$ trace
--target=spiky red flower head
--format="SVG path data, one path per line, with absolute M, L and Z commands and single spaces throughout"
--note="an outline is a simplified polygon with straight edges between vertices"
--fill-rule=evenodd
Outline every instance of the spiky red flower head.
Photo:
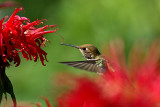
M 130 56 L 130 60 L 129 67 L 125 62 L 123 50 L 123 46 L 119 44 L 117 45 L 112 45 L 111 43 L 110 52 L 110 59 L 116 63 L 111 63 L 109 60 L 107 65 L 109 69 L 108 70 L 106 74 L 105 74 L 101 77 L 92 79 L 92 80 L 85 77 L 86 78 L 81 78 L 80 80 L 74 79 L 76 86 L 70 91 L 64 94 L 58 99 L 60 107 L 159 107 L 160 105 L 160 48 L 157 46 L 160 46 L 159 41 L 154 41 L 146 55 L 142 52 L 143 48 L 138 48 L 141 46 L 137 46 L 132 49 Z
M 36 26 L 43 23 L 42 20 L 38 20 L 38 18 L 36 21 L 32 22 L 27 18 L 25 17 L 21 17 L 15 14 L 21 10 L 23 9 L 21 8 L 16 8 L 14 12 L 8 20 L 9 21 L 5 22 L 3 21 L 7 18 L 6 17 L 1 20 L 0 21 L 0 54 L 4 62 L 10 62 L 14 61 L 14 63 L 17 67 L 19 65 L 21 60 L 19 56 L 19 52 L 21 52 L 24 58 L 26 58 L 26 60 L 30 60 L 34 59 L 35 63 L 37 61 L 38 57 L 39 57 L 43 65 L 45 65 L 44 62 L 45 59 L 47 61 L 46 57 L 47 53 L 43 50 L 41 49 L 41 45 L 44 45 L 46 40 L 43 36 L 45 34 L 49 33 L 53 33 L 57 30 L 56 29 L 44 31 L 46 30 L 44 29 L 56 27 L 53 25 L 47 25 L 43 27 L 38 28 L 34 27 Z

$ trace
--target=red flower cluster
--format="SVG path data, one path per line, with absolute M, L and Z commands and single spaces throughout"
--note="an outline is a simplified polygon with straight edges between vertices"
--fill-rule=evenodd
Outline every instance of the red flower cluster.
M 47 61 L 46 57 L 47 53 L 43 50 L 42 50 L 40 46 L 45 44 L 46 40 L 43 36 L 45 34 L 49 33 L 53 33 L 57 30 L 56 29 L 45 31 L 46 30 L 44 29 L 56 27 L 54 25 L 50 25 L 50 26 L 47 25 L 43 27 L 37 28 L 35 26 L 43 23 L 42 20 L 37 20 L 31 23 L 29 19 L 25 17 L 21 17 L 15 14 L 19 11 L 23 9 L 22 8 L 18 8 L 17 10 L 16 8 L 14 12 L 8 20 L 9 21 L 5 22 L 3 21 L 7 18 L 6 17 L 1 20 L 0 21 L 0 55 L 1 55 L 4 62 L 10 62 L 14 61 L 14 63 L 17 67 L 20 63 L 19 51 L 20 52 L 22 52 L 23 57 L 27 59 L 27 60 L 31 60 L 34 59 L 35 63 L 37 60 L 39 56 L 43 65 L 45 65 L 44 62 L 45 59 Z
M 124 54 L 122 50 L 122 45 L 118 44 L 118 46 L 111 45 L 110 55 L 114 62 L 116 62 L 112 68 L 114 71 L 113 73 L 112 70 L 107 72 L 104 76 L 97 78 L 92 79 L 92 80 L 85 77 L 85 78 L 78 79 L 74 79 L 75 82 L 76 80 L 76 87 L 75 87 L 70 91 L 64 94 L 58 99 L 60 107 L 159 107 L 160 105 L 160 62 L 159 64 L 160 58 L 160 54 L 159 41 L 154 41 L 154 42 L 146 55 L 145 59 L 144 57 L 144 53 L 142 51 L 143 48 L 135 47 L 131 52 L 130 62 L 130 66 L 128 68 L 123 57 L 124 59 Z M 113 65 L 113 62 L 112 64 L 109 65 Z
M 101 88 L 94 82 L 87 78 L 79 78 L 81 79 L 77 79 L 76 85 L 77 84 L 79 85 L 73 90 L 65 94 L 61 97 L 58 99 L 59 103 L 59 106 L 62 107 L 107 107 L 106 102 L 104 101 L 106 101 L 103 95 Z

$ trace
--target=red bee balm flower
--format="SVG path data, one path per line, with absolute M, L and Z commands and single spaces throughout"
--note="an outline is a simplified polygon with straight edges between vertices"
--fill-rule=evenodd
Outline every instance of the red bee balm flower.
M 0 53 L 4 62 L 11 61 L 9 62 L 14 61 L 14 63 L 17 67 L 20 63 L 19 51 L 20 52 L 22 52 L 24 58 L 32 60 L 32 56 L 33 58 L 36 63 L 38 56 L 39 56 L 42 63 L 44 66 L 44 60 L 48 61 L 47 60 L 46 57 L 47 53 L 43 50 L 42 50 L 40 46 L 45 44 L 46 39 L 42 36 L 45 34 L 50 33 L 54 33 L 56 30 L 57 29 L 45 31 L 46 30 L 44 29 L 56 27 L 54 25 L 50 25 L 50 26 L 47 25 L 43 27 L 37 28 L 35 26 L 40 24 L 43 23 L 42 20 L 37 20 L 31 23 L 29 19 L 25 17 L 21 17 L 15 14 L 19 11 L 23 9 L 21 8 L 16 8 L 14 12 L 7 22 L 5 22 L 3 21 L 7 18 L 6 17 L 1 20 L 0 21 Z
M 9 21 L 5 22 L 3 21 L 7 18 L 6 17 L 1 20 L 0 21 L 0 104 L 1 104 L 3 93 L 7 98 L 6 93 L 8 93 L 10 94 L 14 104 L 14 107 L 17 107 L 16 98 L 14 93 L 12 84 L 5 72 L 5 67 L 9 65 L 9 62 L 12 62 L 12 60 L 17 67 L 19 65 L 21 60 L 19 56 L 19 52 L 22 52 L 23 57 L 27 59 L 25 60 L 32 60 L 32 57 L 36 63 L 37 60 L 38 58 L 39 57 L 43 65 L 45 66 L 44 61 L 45 59 L 47 61 L 46 57 L 47 53 L 43 50 L 42 51 L 41 46 L 44 46 L 47 39 L 42 36 L 45 34 L 49 33 L 53 33 L 57 30 L 56 29 L 45 31 L 46 30 L 44 29 L 56 27 L 54 25 L 50 25 L 50 26 L 47 25 L 43 27 L 37 28 L 35 26 L 43 23 L 42 20 L 38 20 L 38 18 L 36 21 L 32 22 L 27 18 L 25 17 L 21 17 L 15 14 L 21 10 L 23 9 L 21 8 L 17 8 L 8 20 Z

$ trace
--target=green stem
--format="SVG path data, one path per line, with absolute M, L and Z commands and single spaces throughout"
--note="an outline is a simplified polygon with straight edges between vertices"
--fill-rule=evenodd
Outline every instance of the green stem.
M 8 77 L 7 76 L 5 72 L 5 67 L 1 66 L 0 67 L 0 105 L 1 103 L 3 94 L 5 94 L 5 98 L 7 99 L 7 97 L 6 93 L 10 94 L 14 105 L 14 107 L 17 107 L 16 98 L 14 93 L 12 84 Z

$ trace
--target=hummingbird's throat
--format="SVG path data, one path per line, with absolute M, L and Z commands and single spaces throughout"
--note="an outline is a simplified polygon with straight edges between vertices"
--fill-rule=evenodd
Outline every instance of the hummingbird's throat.
M 82 54 L 85 59 L 86 57 L 86 60 L 90 60 L 94 59 L 94 55 L 92 53 L 83 51 L 82 49 L 79 49 Z
M 86 58 L 84 53 L 83 50 L 79 49 L 83 56 L 84 57 Z

